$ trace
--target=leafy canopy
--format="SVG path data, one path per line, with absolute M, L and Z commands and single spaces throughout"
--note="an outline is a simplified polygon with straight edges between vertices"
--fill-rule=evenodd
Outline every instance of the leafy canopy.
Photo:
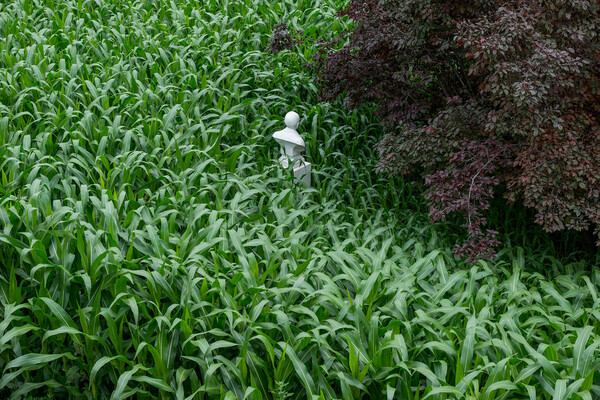
M 352 0 L 345 13 L 357 22 L 344 47 L 321 53 L 316 59 L 324 97 L 330 100 L 342 95 L 349 106 L 375 104 L 390 131 L 379 144 L 379 170 L 393 174 L 423 174 L 429 189 L 430 216 L 435 220 L 444 220 L 449 213 L 461 213 L 470 238 L 455 250 L 472 258 L 492 256 L 498 233 L 486 228 L 486 211 L 494 194 L 501 191 L 509 202 L 520 201 L 536 210 L 535 222 L 549 232 L 566 229 L 585 230 L 594 226 L 599 235 L 600 211 L 600 130 L 597 118 L 600 108 L 600 3 L 587 0 L 481 0 L 461 2 L 442 0 Z

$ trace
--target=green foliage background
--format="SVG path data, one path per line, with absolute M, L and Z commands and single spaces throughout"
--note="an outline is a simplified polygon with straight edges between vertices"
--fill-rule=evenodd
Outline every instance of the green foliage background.
M 411 185 L 372 174 L 379 129 L 371 116 L 318 102 L 316 89 L 304 67 L 316 49 L 309 43 L 273 56 L 264 51 L 273 27 L 282 17 L 312 38 L 332 36 L 348 23 L 332 18 L 342 2 L 330 0 L 144 1 L 106 0 L 8 0 L 0 5 L 0 397 L 20 398 L 240 398 L 411 399 L 590 398 L 600 396 L 595 372 L 598 368 L 599 275 L 581 273 L 581 266 L 527 256 L 519 249 L 503 249 L 499 262 L 468 265 L 453 258 L 439 227 L 428 225 L 423 201 Z M 292 109 L 298 112 L 314 172 L 312 189 L 297 190 L 288 173 L 277 168 L 273 131 L 281 128 L 283 114 Z

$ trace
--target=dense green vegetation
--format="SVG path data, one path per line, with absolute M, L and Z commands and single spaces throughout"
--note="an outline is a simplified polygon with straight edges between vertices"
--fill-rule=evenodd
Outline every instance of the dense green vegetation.
M 332 18 L 341 2 L 330 0 L 209 0 L 194 2 L 179 0 L 45 0 L 11 0 L 0 3 L 0 382 L 0 398 L 53 398 L 302 399 L 411 399 L 590 398 L 600 396 L 599 363 L 600 275 L 586 273 L 581 264 L 566 264 L 515 248 L 502 249 L 498 262 L 468 264 L 453 257 L 446 227 L 428 225 L 425 204 L 411 185 L 372 174 L 380 130 L 370 115 L 342 109 L 341 104 L 319 104 L 312 78 L 303 67 L 316 50 L 309 44 L 273 55 L 264 51 L 273 27 L 283 17 L 310 37 L 326 37 L 346 23 Z M 299 190 L 276 164 L 277 150 L 271 135 L 291 108 L 301 115 L 308 157 L 314 165 L 313 188 Z

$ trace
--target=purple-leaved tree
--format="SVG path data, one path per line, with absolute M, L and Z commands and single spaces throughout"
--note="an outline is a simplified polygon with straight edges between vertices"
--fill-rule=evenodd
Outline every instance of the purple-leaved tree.
M 352 0 L 344 13 L 356 22 L 345 47 L 325 46 L 315 61 L 324 100 L 332 100 L 342 95 L 347 106 L 375 106 L 388 132 L 379 144 L 379 171 L 391 174 L 422 174 L 429 189 L 426 195 L 430 205 L 430 215 L 435 220 L 443 220 L 450 213 L 461 213 L 470 238 L 456 247 L 456 252 L 471 259 L 493 257 L 498 233 L 486 228 L 486 211 L 495 192 L 501 191 L 509 202 L 520 202 L 536 210 L 536 222 L 549 232 L 567 229 L 600 231 L 600 130 L 597 118 L 600 112 L 600 2 L 585 0 L 483 0 L 461 1 L 439 0 Z

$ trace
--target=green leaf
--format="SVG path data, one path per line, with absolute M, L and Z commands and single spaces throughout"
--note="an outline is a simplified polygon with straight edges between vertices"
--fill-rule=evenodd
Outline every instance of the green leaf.
M 160 390 L 165 391 L 170 393 L 174 393 L 176 391 L 175 390 L 159 379 L 153 378 L 146 376 L 133 376 L 131 379 L 138 382 L 148 384 Z
M 44 335 L 41 342 L 45 342 L 48 338 L 58 335 L 63 334 L 76 335 L 81 334 L 83 333 L 78 330 L 68 326 L 64 326 L 53 330 L 47 331 Z
M 126 389 L 129 382 L 133 376 L 136 372 L 142 368 L 138 363 L 129 370 L 120 375 L 115 388 L 111 396 L 111 400 L 118 400 L 123 399 L 127 397 L 124 393 L 125 389 Z
M 13 368 L 27 367 L 29 366 L 41 364 L 46 364 L 64 357 L 74 358 L 70 353 L 54 354 L 41 354 L 29 353 L 18 357 L 12 360 L 5 366 L 4 371 Z
M 58 304 L 53 300 L 46 297 L 42 297 L 37 300 L 44 302 L 49 309 L 51 313 L 59 319 L 63 325 L 66 325 L 72 328 L 77 329 L 77 325 L 75 323 L 65 310 Z
M 5 344 L 9 342 L 14 338 L 17 338 L 28 333 L 33 330 L 37 330 L 40 328 L 28 324 L 23 326 L 13 328 L 9 331 L 4 334 L 0 339 L 0 348 Z
M 109 356 L 104 356 L 99 359 L 95 362 L 93 367 L 90 372 L 90 384 L 94 382 L 96 376 L 103 366 L 113 361 L 114 360 L 118 360 L 127 363 L 128 361 L 125 357 L 118 355 L 117 356 L 107 357 Z
M 438 387 L 434 387 L 427 395 L 422 398 L 422 400 L 425 400 L 431 397 L 434 397 L 438 395 L 445 394 L 452 394 L 460 398 L 462 397 L 462 393 L 455 388 L 456 387 L 448 386 L 440 386 Z
M 286 351 L 286 355 L 291 361 L 294 367 L 296 375 L 306 390 L 307 396 L 311 396 L 316 394 L 316 390 L 314 382 L 311 376 L 308 372 L 305 365 L 301 362 L 296 353 L 292 347 L 283 342 L 279 342 L 279 346 Z

